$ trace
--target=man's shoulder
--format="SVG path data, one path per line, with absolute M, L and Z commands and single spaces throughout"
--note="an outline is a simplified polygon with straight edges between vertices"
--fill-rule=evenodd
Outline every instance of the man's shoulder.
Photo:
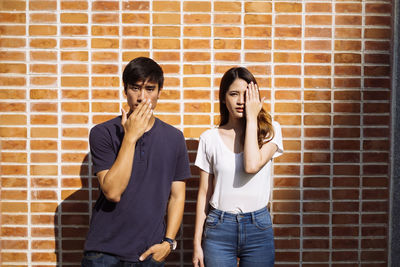
M 159 128 L 163 134 L 167 134 L 169 136 L 183 136 L 183 135 L 182 131 L 172 125 L 169 124 L 157 118 L 156 119 L 158 120 Z
M 90 132 L 91 132 L 91 135 L 102 134 L 106 132 L 117 133 L 117 131 L 116 130 L 121 128 L 121 116 L 117 116 L 109 120 L 98 124 L 93 127 L 92 128 Z

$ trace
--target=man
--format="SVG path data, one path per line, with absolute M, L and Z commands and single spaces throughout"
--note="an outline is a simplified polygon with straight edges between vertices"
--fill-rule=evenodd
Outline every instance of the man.
M 154 117 L 153 112 L 163 86 L 163 71 L 157 63 L 150 58 L 140 57 L 131 61 L 125 68 L 123 74 L 124 89 L 129 107 L 128 114 L 122 108 L 122 115 L 94 127 L 91 131 L 89 138 L 94 170 L 100 185 L 101 193 L 93 209 L 90 227 L 85 245 L 85 251 L 81 266 L 164 266 L 163 261 L 176 245 L 175 236 L 179 229 L 183 214 L 185 195 L 185 179 L 190 177 L 189 163 L 185 141 L 182 132 Z M 167 221 L 165 225 L 164 217 L 167 210 Z

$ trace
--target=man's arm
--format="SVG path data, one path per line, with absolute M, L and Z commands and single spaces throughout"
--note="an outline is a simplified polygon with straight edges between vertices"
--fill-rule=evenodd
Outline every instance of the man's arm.
M 170 199 L 169 200 L 167 214 L 167 225 L 166 232 L 165 236 L 171 239 L 175 239 L 177 233 L 179 229 L 182 219 L 184 210 L 185 198 L 185 191 L 186 185 L 184 181 L 176 181 L 172 182 Z M 139 257 L 141 261 L 145 259 L 150 255 L 153 254 L 153 259 L 160 262 L 164 260 L 169 254 L 171 251 L 169 242 L 164 241 L 164 242 L 160 244 L 156 244 L 152 246 Z
M 119 202 L 121 195 L 125 190 L 129 182 L 131 175 L 135 149 L 136 142 L 143 134 L 148 126 L 150 119 L 152 115 L 150 102 L 144 101 L 136 108 L 128 118 L 126 112 L 122 109 L 122 118 L 121 123 L 124 129 L 124 137 L 116 159 L 110 169 L 98 172 L 97 175 L 101 189 L 107 199 L 113 202 Z

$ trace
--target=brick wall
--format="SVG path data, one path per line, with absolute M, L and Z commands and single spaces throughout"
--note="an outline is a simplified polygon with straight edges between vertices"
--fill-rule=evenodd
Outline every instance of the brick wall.
M 389 178 L 388 174 L 390 138 L 390 50 L 392 5 L 390 0 L 340 1 L 174 1 L 0 0 L 0 89 L 1 183 L 1 266 L 29 266 L 78 265 L 90 215 L 90 207 L 98 195 L 96 179 L 92 175 L 87 137 L 90 127 L 119 114 L 120 107 L 126 107 L 120 78 L 124 65 L 135 56 L 149 56 L 158 61 L 165 70 L 165 87 L 156 110 L 157 116 L 182 130 L 187 140 L 191 161 L 195 158 L 198 136 L 217 122 L 218 108 L 217 93 L 220 77 L 229 67 L 239 65 L 248 67 L 256 76 L 266 100 L 266 107 L 283 128 L 285 155 L 276 160 L 272 211 L 274 215 L 277 266 L 387 266 Z M 195 203 L 198 171 L 192 167 L 193 178 L 188 181 L 186 212 L 179 238 L 179 249 L 169 257 L 169 266 L 190 266 Z

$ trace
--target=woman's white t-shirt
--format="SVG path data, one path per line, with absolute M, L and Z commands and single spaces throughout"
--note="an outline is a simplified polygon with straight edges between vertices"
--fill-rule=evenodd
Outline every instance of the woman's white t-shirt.
M 243 152 L 239 153 L 235 153 L 227 147 L 220 136 L 218 129 L 214 128 L 204 132 L 200 137 L 197 155 L 195 165 L 207 173 L 214 175 L 214 191 L 209 203 L 213 208 L 232 213 L 244 213 L 258 210 L 266 206 L 269 200 L 271 188 L 271 171 L 272 159 L 268 162 L 255 174 L 249 174 L 244 171 L 243 162 Z M 283 152 L 282 137 L 281 128 L 278 122 L 273 122 L 274 136 L 271 141 L 277 145 L 278 149 L 273 156 L 273 158 L 280 156 Z

